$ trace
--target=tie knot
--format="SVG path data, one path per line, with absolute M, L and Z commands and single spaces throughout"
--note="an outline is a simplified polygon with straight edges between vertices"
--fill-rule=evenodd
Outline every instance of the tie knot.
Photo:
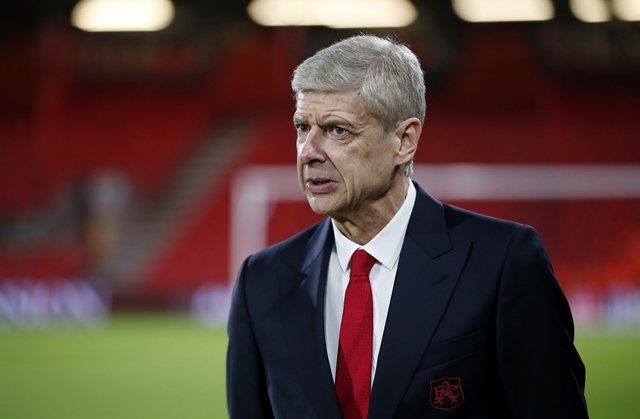
M 361 249 L 357 249 L 353 254 L 351 260 L 351 271 L 350 276 L 368 276 L 370 271 L 372 267 L 375 263 L 376 259 L 365 251 Z

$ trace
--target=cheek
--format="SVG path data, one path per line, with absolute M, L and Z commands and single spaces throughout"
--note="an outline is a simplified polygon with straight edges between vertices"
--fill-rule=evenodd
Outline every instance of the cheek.
M 303 182 L 302 181 L 304 174 L 304 166 L 298 159 L 296 166 L 296 171 L 299 182 Z
M 381 174 L 385 171 L 389 169 L 394 165 L 395 155 L 391 142 L 389 140 L 389 143 L 383 144 L 375 150 L 367 150 L 368 160 L 373 167 L 373 170 Z

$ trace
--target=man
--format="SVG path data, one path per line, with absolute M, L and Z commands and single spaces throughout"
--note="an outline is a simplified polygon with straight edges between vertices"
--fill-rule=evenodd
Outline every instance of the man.
M 584 390 L 585 369 L 573 344 L 573 323 L 568 304 L 553 274 L 543 246 L 531 227 L 479 215 L 438 202 L 410 180 L 413 159 L 424 121 L 425 90 L 422 70 L 415 55 L 405 46 L 373 36 L 361 35 L 336 43 L 303 62 L 294 72 L 292 83 L 297 107 L 293 119 L 297 131 L 298 181 L 313 211 L 330 217 L 283 242 L 248 257 L 241 268 L 233 294 L 228 330 L 227 389 L 230 418 L 287 418 L 485 418 L 587 418 Z

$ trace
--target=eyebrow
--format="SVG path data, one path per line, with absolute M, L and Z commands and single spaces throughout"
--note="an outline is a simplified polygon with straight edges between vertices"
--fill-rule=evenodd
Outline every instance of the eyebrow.
M 335 119 L 329 118 L 321 124 L 318 124 L 323 127 L 333 127 L 338 126 L 346 128 L 350 130 L 352 130 L 356 129 L 356 126 L 349 122 L 341 119 Z
M 321 127 L 334 126 L 342 126 L 346 128 L 354 129 L 358 129 L 361 124 L 355 124 L 351 122 L 344 118 L 333 116 L 335 115 L 330 115 L 325 118 L 319 118 L 324 120 L 317 125 Z M 294 124 L 303 123 L 307 123 L 307 118 L 296 113 L 293 116 L 292 120 Z
M 354 133 L 362 131 L 365 126 L 357 121 L 353 122 L 341 117 L 333 115 L 326 117 L 326 118 L 320 126 L 324 127 L 333 126 L 337 126 L 342 127 Z

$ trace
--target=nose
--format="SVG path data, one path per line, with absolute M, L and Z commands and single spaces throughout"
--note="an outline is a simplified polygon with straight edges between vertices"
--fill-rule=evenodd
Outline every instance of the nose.
M 307 134 L 306 137 L 298 142 L 298 159 L 303 164 L 311 164 L 315 162 L 321 162 L 326 158 L 322 146 L 322 131 L 316 127 L 312 127 Z

